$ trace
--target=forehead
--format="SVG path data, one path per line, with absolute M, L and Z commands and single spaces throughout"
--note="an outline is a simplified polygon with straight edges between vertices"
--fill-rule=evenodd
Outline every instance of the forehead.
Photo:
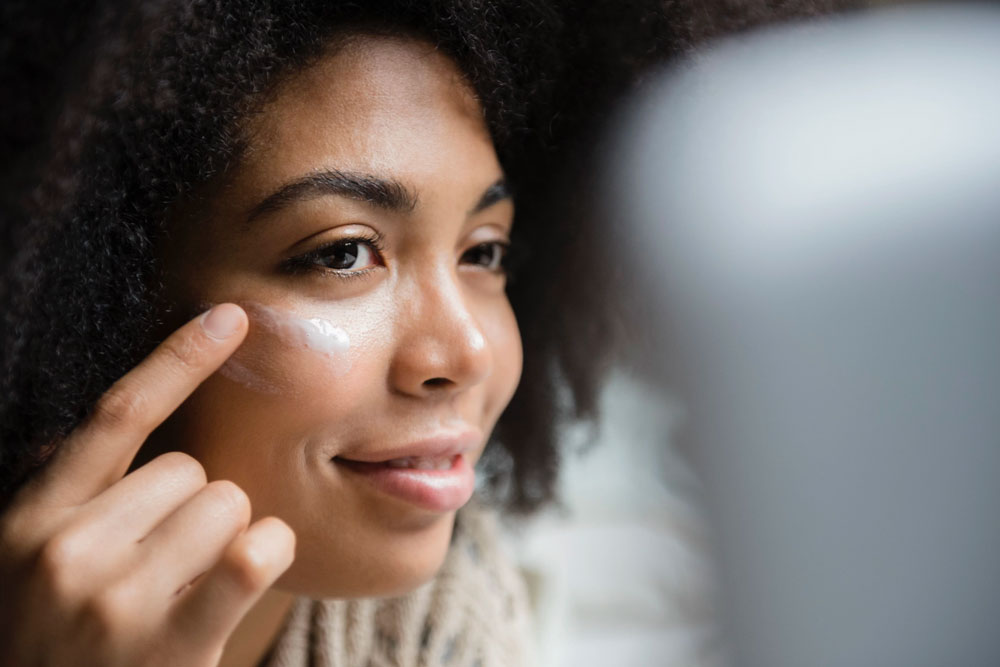
M 352 36 L 312 66 L 287 80 L 250 124 L 250 147 L 245 164 L 250 189 L 262 188 L 325 167 L 369 173 L 393 173 L 415 183 L 431 174 L 440 174 L 446 162 L 451 171 L 483 170 L 483 162 L 499 174 L 492 143 L 477 99 L 455 63 L 430 44 L 415 39 L 396 37 Z

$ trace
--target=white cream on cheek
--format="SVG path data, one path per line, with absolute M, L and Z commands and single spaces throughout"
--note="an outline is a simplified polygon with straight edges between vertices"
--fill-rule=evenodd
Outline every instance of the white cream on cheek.
M 252 321 L 263 329 L 276 336 L 287 345 L 310 350 L 322 354 L 340 367 L 346 358 L 345 353 L 350 349 L 350 339 L 346 331 L 334 325 L 331 321 L 321 317 L 303 318 L 272 308 L 257 304 L 247 304 L 246 309 Z
M 257 392 L 269 394 L 295 393 L 298 383 L 286 371 L 275 364 L 275 354 L 261 354 L 258 345 L 262 336 L 271 339 L 270 344 L 276 341 L 289 350 L 308 353 L 313 361 L 312 368 L 320 368 L 325 372 L 337 377 L 346 374 L 351 368 L 350 338 L 346 331 L 323 317 L 302 317 L 290 312 L 255 303 L 242 303 L 250 319 L 250 330 L 247 341 L 220 369 L 220 374 L 229 379 Z
M 281 394 L 281 390 L 275 383 L 266 379 L 262 373 L 250 367 L 234 355 L 228 359 L 224 365 L 218 370 L 219 374 L 228 379 L 256 392 L 266 394 Z

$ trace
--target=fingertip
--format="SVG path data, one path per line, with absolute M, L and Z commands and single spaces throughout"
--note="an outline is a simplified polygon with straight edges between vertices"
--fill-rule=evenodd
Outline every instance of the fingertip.
M 294 560 L 295 534 L 287 524 L 274 517 L 266 517 L 255 522 L 231 542 L 218 562 L 188 590 L 183 590 L 172 613 L 179 632 L 187 641 L 215 647 L 222 645 L 244 615 L 281 576 Z
M 281 519 L 272 516 L 262 518 L 255 522 L 247 532 L 248 548 L 270 561 L 276 571 L 280 573 L 289 567 L 295 558 L 296 536 L 291 527 Z
M 248 326 L 248 317 L 245 311 L 238 305 L 231 303 L 222 303 L 212 307 L 201 316 L 201 325 L 206 334 L 213 339 L 222 341 L 229 339 L 241 332 L 246 330 Z

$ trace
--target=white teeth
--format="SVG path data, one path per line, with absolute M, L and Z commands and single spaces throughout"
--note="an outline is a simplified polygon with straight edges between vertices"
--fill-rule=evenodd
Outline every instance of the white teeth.
M 412 460 L 412 467 L 419 470 L 431 470 L 435 469 L 435 461 L 432 459 L 424 457 L 414 457 Z
M 403 457 L 386 461 L 387 466 L 393 468 L 400 468 L 422 470 L 449 470 L 452 466 L 452 457 Z

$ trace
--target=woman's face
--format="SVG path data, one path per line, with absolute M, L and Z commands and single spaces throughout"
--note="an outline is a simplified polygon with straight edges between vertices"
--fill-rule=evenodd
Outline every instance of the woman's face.
M 297 559 L 278 586 L 315 596 L 363 596 L 402 593 L 432 576 L 446 555 L 456 510 L 472 493 L 472 470 L 495 423 L 514 392 L 521 370 L 520 340 L 498 259 L 509 236 L 513 210 L 481 109 L 453 63 L 427 43 L 399 38 L 357 37 L 285 83 L 251 124 L 251 148 L 232 176 L 197 210 L 178 222 L 164 252 L 168 294 L 183 310 L 225 301 L 241 304 L 250 316 L 250 335 L 228 364 L 198 390 L 156 436 L 152 446 L 186 450 L 202 462 L 210 479 L 232 479 L 249 494 L 256 517 L 274 515 L 286 521 L 298 535 Z

